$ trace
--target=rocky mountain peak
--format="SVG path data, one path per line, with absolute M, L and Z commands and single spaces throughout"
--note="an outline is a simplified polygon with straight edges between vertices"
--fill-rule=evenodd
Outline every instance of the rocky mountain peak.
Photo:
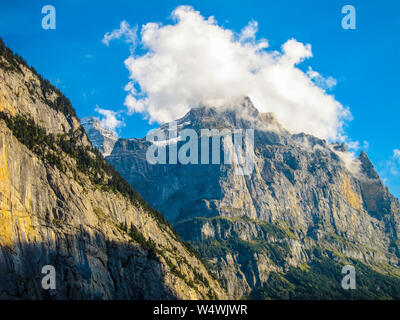
M 146 141 L 141 139 L 125 143 L 117 143 L 112 154 L 107 158 L 150 204 L 161 211 L 176 228 L 179 234 L 197 248 L 202 256 L 218 275 L 231 297 L 250 295 L 258 297 L 273 297 L 275 278 L 296 288 L 295 283 L 302 283 L 311 275 L 316 278 L 320 277 L 319 268 L 340 269 L 337 264 L 359 263 L 363 265 L 372 265 L 374 270 L 384 273 L 381 262 L 400 276 L 398 241 L 400 228 L 399 203 L 390 193 L 380 180 L 371 162 L 365 153 L 361 153 L 359 160 L 354 162 L 344 144 L 329 144 L 324 140 L 304 133 L 292 134 L 284 129 L 272 113 L 260 113 L 247 97 L 233 103 L 228 103 L 223 107 L 201 107 L 192 109 L 183 117 L 177 120 L 178 132 L 183 128 L 204 129 L 254 128 L 254 170 L 250 175 L 236 176 L 233 166 L 218 164 L 209 165 L 181 164 L 172 165 L 150 164 L 146 161 Z M 295 288 L 293 295 L 297 297 L 317 297 L 317 293 L 298 293 Z M 329 281 L 325 274 L 320 283 L 330 282 L 331 288 L 337 288 L 334 277 Z M 159 128 L 167 131 L 168 123 Z M 359 161 L 362 169 L 363 175 L 359 174 Z M 368 296 L 368 290 L 360 295 Z
M 282 134 L 287 133 L 281 125 L 273 113 L 260 113 L 253 104 L 250 98 L 245 96 L 238 99 L 227 101 L 222 105 L 214 106 L 212 104 L 204 105 L 190 109 L 183 117 L 175 121 L 178 127 L 178 131 L 186 127 L 189 127 L 196 130 L 205 129 L 224 129 L 248 129 L 252 128 L 257 130 L 276 131 Z M 160 126 L 160 130 L 167 130 L 171 123 L 169 122 Z
M 346 144 L 344 143 L 333 143 L 332 146 L 334 150 L 341 152 L 348 152 L 348 149 Z
M 118 138 L 113 131 L 107 129 L 103 127 L 98 119 L 92 116 L 93 117 L 86 117 L 81 119 L 81 124 L 85 130 L 89 137 L 94 147 L 100 150 L 104 156 L 108 156 L 112 151 L 116 142 L 117 142 Z
M 373 164 L 369 158 L 364 150 L 362 150 L 358 158 L 359 159 L 361 163 L 362 171 L 367 178 L 372 179 L 380 179 L 379 175 L 377 173 Z
M 284 129 L 276 117 L 274 113 L 270 112 L 265 112 L 267 113 L 260 113 L 260 117 L 265 125 L 268 127 L 275 128 L 282 132 Z

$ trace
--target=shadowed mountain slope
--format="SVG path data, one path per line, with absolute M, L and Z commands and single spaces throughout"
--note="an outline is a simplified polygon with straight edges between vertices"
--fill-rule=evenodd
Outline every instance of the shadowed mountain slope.
M 12 53 L 0 40 L 0 271 L 0 299 L 202 299 L 225 298 L 224 291 L 196 255 L 195 251 L 181 240 L 162 215 L 152 209 L 92 146 L 69 101 L 61 92 L 41 77 L 20 58 Z M 47 291 L 42 288 L 42 268 L 46 265 L 52 265 L 56 272 L 56 289 Z

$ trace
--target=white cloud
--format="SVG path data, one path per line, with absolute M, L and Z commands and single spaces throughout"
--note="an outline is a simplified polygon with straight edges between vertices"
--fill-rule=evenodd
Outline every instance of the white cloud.
M 326 78 L 324 77 L 319 73 L 315 71 L 310 67 L 309 66 L 307 73 L 307 74 L 311 80 L 312 79 L 316 84 L 316 85 L 323 89 L 332 89 L 337 83 L 336 79 L 330 76 Z
M 108 46 L 110 41 L 116 39 L 124 38 L 125 42 L 129 44 L 130 44 L 131 53 L 132 52 L 133 52 L 135 48 L 137 40 L 137 26 L 136 26 L 132 28 L 131 27 L 128 22 L 124 21 L 123 20 L 120 24 L 120 28 L 119 29 L 115 29 L 111 32 L 107 32 L 104 36 L 102 40 L 103 43 Z
M 361 150 L 368 151 L 369 147 L 369 142 L 364 140 L 362 145 L 361 146 L 359 141 L 353 141 L 346 138 L 346 144 L 349 150 L 354 153 L 359 151 Z
M 357 157 L 356 157 L 355 153 L 351 151 L 349 152 L 342 152 L 337 150 L 333 150 L 341 159 L 344 163 L 348 171 L 352 173 L 352 174 L 356 176 L 360 176 L 361 172 L 361 163 Z
M 346 136 L 346 142 L 345 144 L 348 150 L 346 151 L 341 151 L 337 150 L 332 146 L 330 146 L 331 150 L 337 154 L 341 159 L 344 163 L 347 169 L 354 175 L 360 177 L 361 171 L 361 163 L 358 158 L 357 154 L 362 150 L 366 152 L 369 148 L 369 142 L 364 140 L 361 145 L 359 141 L 355 141 L 349 140 Z
M 398 149 L 394 149 L 393 152 L 393 159 L 395 159 L 399 161 L 400 161 L 400 150 Z
M 305 45 L 299 42 L 294 39 L 290 39 L 282 46 L 282 50 L 284 54 L 281 59 L 285 62 L 287 61 L 290 65 L 294 65 L 299 63 L 303 61 L 307 58 L 313 57 L 312 56 L 311 46 L 312 45 L 308 44 Z
M 256 36 L 255 36 L 258 30 L 258 23 L 255 21 L 253 20 L 249 22 L 247 26 L 246 26 L 241 30 L 240 37 L 240 42 L 244 42 L 250 40 L 254 41 L 256 38 Z
M 245 95 L 250 97 L 256 107 L 262 112 L 273 112 L 284 127 L 294 132 L 304 132 L 330 140 L 343 139 L 343 123 L 350 118 L 350 111 L 324 90 L 326 86 L 332 86 L 333 80 L 324 81 L 325 87 L 315 81 L 325 79 L 317 73 L 302 72 L 296 65 L 312 57 L 311 44 L 303 44 L 292 38 L 283 44 L 281 51 L 267 50 L 268 42 L 264 39 L 256 40 L 258 24 L 253 20 L 237 34 L 230 30 L 219 26 L 213 17 L 206 18 L 189 6 L 179 6 L 172 12 L 173 24 L 165 25 L 154 23 L 147 23 L 141 29 L 140 43 L 145 53 L 140 55 L 132 55 L 124 62 L 130 73 L 131 84 L 126 87 L 128 94 L 125 103 L 130 112 L 138 112 L 147 115 L 150 121 L 162 122 L 171 121 L 184 115 L 190 108 L 203 104 L 209 104 Z M 115 38 L 120 34 L 114 30 L 107 39 Z
M 113 131 L 116 135 L 116 129 L 117 129 L 124 126 L 124 122 L 123 121 L 119 119 L 119 113 L 111 110 L 103 109 L 96 107 L 95 110 L 98 113 L 104 117 L 100 117 L 100 123 L 103 128 Z

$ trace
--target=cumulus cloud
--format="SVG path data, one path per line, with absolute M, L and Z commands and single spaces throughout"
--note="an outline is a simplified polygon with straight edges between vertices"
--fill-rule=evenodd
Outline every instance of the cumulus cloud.
M 294 39 L 291 39 L 282 45 L 282 50 L 284 54 L 281 59 L 283 62 L 287 62 L 289 66 L 292 66 L 301 62 L 307 58 L 313 57 L 312 56 L 311 46 L 312 45 L 308 44 L 305 45 L 299 42 Z
M 273 112 L 285 128 L 293 132 L 304 132 L 330 140 L 343 140 L 343 123 L 350 118 L 350 111 L 325 90 L 333 86 L 334 78 L 324 78 L 314 70 L 303 72 L 297 65 L 312 57 L 312 49 L 310 44 L 304 44 L 293 38 L 284 43 L 279 51 L 268 49 L 268 40 L 256 38 L 258 25 L 256 21 L 251 21 L 238 33 L 219 26 L 214 17 L 206 18 L 189 6 L 179 6 L 172 12 L 173 24 L 148 23 L 141 27 L 140 42 L 143 54 L 132 54 L 125 62 L 131 81 L 125 88 L 128 92 L 125 103 L 129 111 L 141 113 L 147 116 L 149 120 L 161 123 L 179 118 L 191 108 L 201 104 L 217 106 L 227 100 L 248 95 L 260 112 Z M 114 30 L 106 39 L 116 38 L 120 33 Z
M 109 130 L 113 131 L 116 135 L 116 129 L 117 129 L 124 126 L 124 122 L 120 119 L 119 114 L 120 113 L 111 110 L 103 109 L 96 107 L 95 110 L 98 113 L 103 116 L 99 119 L 102 127 Z
M 241 31 L 239 41 L 243 43 L 243 42 L 250 41 L 255 41 L 256 39 L 256 34 L 258 30 L 258 22 L 257 22 L 253 20 L 249 22 L 247 26 L 244 27 Z M 266 41 L 266 46 L 268 46 L 268 44 Z
M 126 43 L 130 44 L 130 49 L 133 54 L 136 44 L 138 38 L 137 37 L 137 26 L 136 26 L 132 28 L 127 21 L 122 21 L 120 24 L 120 28 L 116 29 L 115 29 L 111 32 L 107 32 L 104 36 L 101 42 L 108 46 L 109 46 L 110 41 L 115 39 L 119 39 L 123 38 Z

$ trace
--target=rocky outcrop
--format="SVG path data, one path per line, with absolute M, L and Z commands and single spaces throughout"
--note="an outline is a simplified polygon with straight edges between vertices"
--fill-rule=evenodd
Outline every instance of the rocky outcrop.
M 181 119 L 177 120 L 178 135 L 184 128 L 192 128 L 198 132 L 202 129 L 254 129 L 255 168 L 251 175 L 235 175 L 235 165 L 218 164 L 208 165 L 187 164 L 165 165 L 147 163 L 145 154 L 150 143 L 142 139 L 119 139 L 107 159 L 140 193 L 150 204 L 161 211 L 176 228 L 181 236 L 195 246 L 221 280 L 231 297 L 242 297 L 258 291 L 258 297 L 266 297 L 258 290 L 268 284 L 273 274 L 277 274 L 278 279 L 287 279 L 282 283 L 295 287 L 286 277 L 294 270 L 305 273 L 311 270 L 316 278 L 321 275 L 321 265 L 335 271 L 335 279 L 341 276 L 339 265 L 360 263 L 368 269 L 388 277 L 385 281 L 391 281 L 400 274 L 398 245 L 400 208 L 399 202 L 383 184 L 365 153 L 361 154 L 359 159 L 353 158 L 344 145 L 333 144 L 306 134 L 292 134 L 283 128 L 272 114 L 260 114 L 248 98 L 224 109 L 205 107 L 193 109 Z M 376 287 L 368 287 L 357 298 L 396 297 L 400 297 L 389 288 L 385 288 L 381 294 L 370 296 L 368 292 L 376 292 Z M 288 297 L 320 297 L 316 289 L 310 293 L 298 293 L 296 287 Z M 331 282 L 319 277 L 319 283 L 333 283 L 340 288 L 340 280 Z M 382 287 L 383 283 L 378 281 L 370 286 Z M 176 139 L 179 148 L 186 142 Z M 167 130 L 169 125 L 165 124 L 158 130 Z
M 226 297 L 224 291 L 198 258 L 192 248 L 181 241 L 169 224 L 155 211 L 127 184 L 92 146 L 68 100 L 56 89 L 38 75 L 33 68 L 28 68 L 23 60 L 15 55 L 0 41 L 0 281 L 0 299 L 209 299 Z M 56 273 L 56 290 L 44 290 L 41 284 L 43 275 L 41 271 L 44 265 L 54 266 Z

